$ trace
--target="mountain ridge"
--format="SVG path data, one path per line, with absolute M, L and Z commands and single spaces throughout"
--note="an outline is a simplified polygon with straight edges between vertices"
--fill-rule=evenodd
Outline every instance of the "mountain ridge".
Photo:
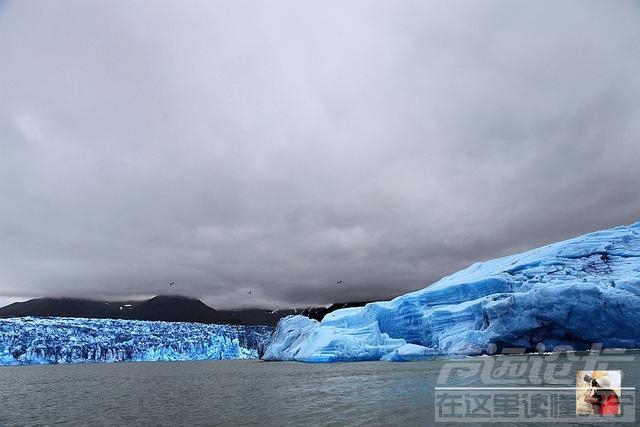
M 315 307 L 268 310 L 256 308 L 233 310 L 216 310 L 196 298 L 179 295 L 158 295 L 147 300 L 138 300 L 106 301 L 83 298 L 59 297 L 45 297 L 16 302 L 0 308 L 0 318 L 17 317 L 62 317 L 101 318 L 178 322 L 193 322 L 209 324 L 252 325 L 275 326 L 280 318 L 293 314 L 301 314 L 320 320 L 328 313 L 341 308 L 363 306 L 366 302 L 337 303 L 327 307 Z

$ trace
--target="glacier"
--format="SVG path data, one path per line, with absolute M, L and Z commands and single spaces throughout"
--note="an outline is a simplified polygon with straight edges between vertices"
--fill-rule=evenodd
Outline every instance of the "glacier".
M 0 365 L 55 364 L 97 362 L 211 360 L 230 359 L 258 359 L 262 352 L 274 329 L 268 326 L 240 326 L 174 322 L 73 318 L 45 318 L 25 317 L 0 319 Z
M 329 362 L 371 360 L 406 361 L 458 356 L 492 354 L 507 348 L 520 348 L 532 351 L 551 350 L 560 346 L 564 348 L 587 349 L 597 342 L 606 348 L 640 348 L 640 222 L 592 233 L 518 254 L 478 263 L 442 279 L 426 288 L 400 296 L 390 301 L 374 302 L 361 307 L 337 310 L 326 315 L 321 322 L 310 322 L 301 316 L 290 316 L 280 321 L 264 355 L 266 360 L 292 360 L 308 362 Z

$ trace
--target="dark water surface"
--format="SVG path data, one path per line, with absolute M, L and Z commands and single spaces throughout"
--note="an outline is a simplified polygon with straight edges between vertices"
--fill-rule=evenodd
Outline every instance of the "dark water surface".
M 234 361 L 213 361 L 209 362 L 157 362 L 0 367 L 0 426 L 73 425 L 298 425 L 428 425 L 434 424 L 436 380 L 445 361 L 416 362 L 408 363 L 376 362 L 313 364 L 287 362 Z M 634 386 L 640 379 L 635 362 L 627 362 L 611 368 L 624 370 L 624 386 Z M 460 384 L 469 385 L 468 379 Z

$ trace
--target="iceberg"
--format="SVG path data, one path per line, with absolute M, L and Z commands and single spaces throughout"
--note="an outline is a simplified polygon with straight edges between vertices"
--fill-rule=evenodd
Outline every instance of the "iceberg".
M 269 341 L 269 344 L 262 358 L 265 360 L 294 360 L 294 356 L 297 355 L 297 348 L 309 335 L 315 329 L 319 322 L 316 320 L 300 315 L 291 315 L 283 318 L 278 322 L 278 327 Z
M 311 362 L 374 360 L 403 361 L 467 355 L 492 354 L 505 348 L 523 348 L 531 351 L 566 346 L 576 349 L 588 349 L 596 342 L 607 348 L 640 348 L 640 223 L 596 232 L 515 255 L 479 263 L 446 277 L 426 288 L 386 301 L 370 303 L 363 307 L 338 310 L 327 314 L 320 323 L 310 323 L 297 316 L 281 320 L 265 353 L 272 360 L 293 360 Z M 291 326 L 304 325 L 303 330 Z
M 331 362 L 361 360 L 371 360 L 372 356 L 380 357 L 406 342 L 402 339 L 392 339 L 387 334 L 380 331 L 376 322 L 354 329 L 348 334 L 341 335 L 339 329 L 328 326 L 318 328 L 319 322 L 300 315 L 294 315 L 281 319 L 263 357 L 264 360 L 299 360 L 309 362 Z
M 98 362 L 205 360 L 236 359 L 258 359 L 274 328 L 266 326 L 239 326 L 173 322 L 75 318 L 45 318 L 26 317 L 0 319 L 0 365 L 52 364 Z

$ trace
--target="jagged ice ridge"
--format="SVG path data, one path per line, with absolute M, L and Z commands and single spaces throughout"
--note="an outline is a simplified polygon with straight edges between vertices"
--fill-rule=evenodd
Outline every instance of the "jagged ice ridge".
M 171 322 L 73 318 L 25 318 L 0 319 L 0 365 L 77 363 L 92 362 L 151 361 L 242 359 L 257 359 L 274 328 L 266 326 L 238 326 Z
M 281 320 L 263 358 L 269 360 L 295 360 L 309 362 L 324 362 L 370 360 L 406 361 L 432 358 L 439 356 L 492 354 L 496 348 L 515 347 L 530 349 L 552 349 L 559 345 L 580 349 L 588 348 L 594 343 L 600 343 L 607 348 L 640 348 L 640 223 L 596 232 L 515 255 L 476 264 L 440 280 L 427 288 L 400 296 L 390 301 L 370 303 L 363 307 L 338 310 L 328 314 L 319 324 L 294 315 Z

